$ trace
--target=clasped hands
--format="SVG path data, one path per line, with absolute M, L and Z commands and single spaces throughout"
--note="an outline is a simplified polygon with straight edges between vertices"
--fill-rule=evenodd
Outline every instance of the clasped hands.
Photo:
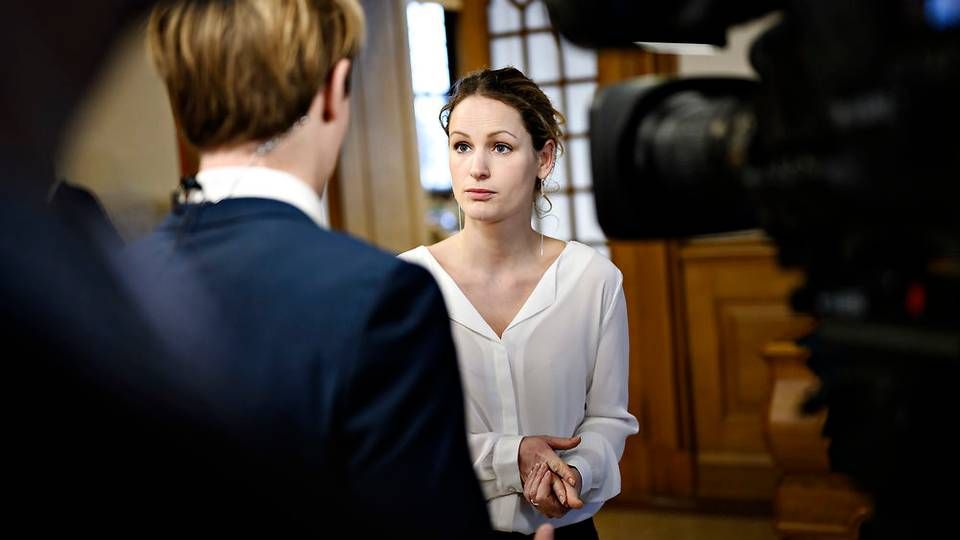
M 518 464 L 523 485 L 523 497 L 538 511 L 548 518 L 560 518 L 570 510 L 584 507 L 580 498 L 582 479 L 578 470 L 562 461 L 555 450 L 569 450 L 580 444 L 580 437 L 567 438 L 544 436 L 528 436 L 521 440 L 518 459 Z

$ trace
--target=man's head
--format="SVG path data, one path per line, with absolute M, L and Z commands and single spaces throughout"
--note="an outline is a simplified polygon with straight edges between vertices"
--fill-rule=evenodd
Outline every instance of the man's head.
M 155 64 L 168 89 L 174 114 L 188 141 L 204 153 L 251 143 L 260 143 L 285 134 L 304 117 L 317 125 L 303 127 L 315 144 L 337 153 L 347 123 L 350 62 L 359 50 L 364 35 L 364 16 L 356 0 L 174 0 L 159 4 L 152 13 L 148 28 L 148 45 Z

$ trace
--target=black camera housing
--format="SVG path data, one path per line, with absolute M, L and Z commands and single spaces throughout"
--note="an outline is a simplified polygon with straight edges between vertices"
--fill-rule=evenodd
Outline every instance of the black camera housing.
M 960 480 L 960 445 L 948 431 L 960 414 L 960 402 L 953 396 L 960 381 L 960 41 L 960 0 L 825 0 L 757 1 L 691 0 L 666 3 L 625 0 L 546 0 L 556 28 L 570 41 L 592 47 L 634 47 L 635 41 L 722 43 L 729 26 L 778 9 L 781 19 L 751 45 L 750 59 L 759 79 L 661 79 L 648 77 L 613 85 L 599 91 L 591 110 L 591 153 L 598 218 L 602 229 L 614 240 L 676 237 L 760 227 L 776 244 L 781 265 L 803 270 L 806 282 L 791 295 L 794 310 L 815 316 L 818 328 L 800 342 L 811 351 L 809 366 L 821 381 L 821 391 L 808 402 L 808 409 L 828 408 L 831 466 L 849 474 L 875 497 L 875 517 L 863 528 L 861 538 L 934 538 L 952 529 L 953 491 Z

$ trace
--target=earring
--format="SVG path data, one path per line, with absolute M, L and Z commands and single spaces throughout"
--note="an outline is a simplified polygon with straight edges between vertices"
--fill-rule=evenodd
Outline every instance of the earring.
M 543 257 L 543 246 L 544 242 L 543 223 L 541 218 L 539 227 L 540 229 L 540 237 L 541 235 L 540 244 L 540 256 Z M 545 198 L 544 189 L 544 181 L 538 177 L 538 181 L 540 188 L 540 194 L 541 198 Z
M 459 231 L 462 232 L 463 228 L 462 212 L 462 208 L 458 202 L 458 221 Z

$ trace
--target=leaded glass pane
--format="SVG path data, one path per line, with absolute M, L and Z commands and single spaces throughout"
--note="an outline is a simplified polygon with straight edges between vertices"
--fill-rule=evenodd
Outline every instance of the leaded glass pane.
M 586 193 L 576 193 L 574 196 L 574 207 L 576 219 L 578 239 L 582 241 L 601 241 L 605 238 L 597 220 L 593 192 Z
M 523 57 L 522 41 L 520 37 L 508 37 L 504 38 L 496 38 L 491 41 L 491 68 L 498 69 L 503 67 L 512 66 L 525 73 L 526 69 Z
M 585 138 L 575 138 L 567 142 L 566 151 L 566 158 L 570 163 L 572 174 L 573 186 L 579 188 L 589 188 L 592 184 L 592 175 L 590 157 L 589 141 Z
M 546 235 L 564 240 L 568 240 L 572 238 L 572 233 L 570 224 L 569 201 L 569 196 L 562 193 L 555 193 L 549 196 L 553 206 L 550 212 L 540 220 L 541 231 Z
M 531 66 L 527 75 L 536 82 L 558 81 L 561 77 L 559 53 L 554 35 L 550 33 L 541 32 L 527 35 L 528 51 Z
M 578 47 L 561 38 L 561 48 L 563 52 L 564 68 L 566 77 L 571 79 L 578 78 L 595 78 L 597 73 L 597 55 L 595 51 Z
M 566 114 L 567 120 L 567 132 L 571 134 L 582 134 L 588 132 L 588 120 L 589 110 L 596 88 L 596 83 L 582 83 L 567 86 L 567 99 L 566 108 L 562 111 Z
M 521 25 L 520 16 L 520 12 L 512 3 L 507 0 L 491 0 L 488 7 L 488 22 L 491 33 L 498 33 L 519 30 Z

